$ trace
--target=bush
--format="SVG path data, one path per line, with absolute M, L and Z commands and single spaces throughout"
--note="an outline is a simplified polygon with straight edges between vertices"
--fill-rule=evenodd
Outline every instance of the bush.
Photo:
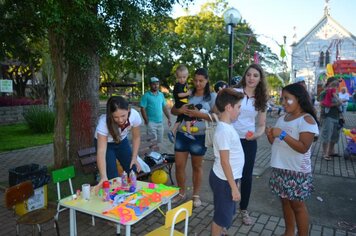
M 34 106 L 29 109 L 28 110 L 24 115 L 25 120 L 30 129 L 36 133 L 50 133 L 54 131 L 54 128 L 55 116 L 54 112 L 49 110 L 48 108 L 39 106 Z
M 99 96 L 99 100 L 105 100 L 105 101 L 109 99 L 109 96 L 105 94 L 100 94 Z

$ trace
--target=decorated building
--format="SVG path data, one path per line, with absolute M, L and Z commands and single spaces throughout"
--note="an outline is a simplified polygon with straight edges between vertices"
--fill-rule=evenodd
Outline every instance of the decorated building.
M 325 0 L 324 14 L 320 21 L 302 38 L 299 41 L 292 44 L 291 75 L 292 81 L 299 77 L 303 77 L 307 85 L 307 87 L 310 92 L 317 93 L 318 88 L 320 89 L 326 78 L 326 64 L 333 64 L 338 61 L 342 61 L 355 62 L 356 58 L 356 37 L 330 16 L 329 0 Z M 348 73 L 352 75 L 352 71 Z

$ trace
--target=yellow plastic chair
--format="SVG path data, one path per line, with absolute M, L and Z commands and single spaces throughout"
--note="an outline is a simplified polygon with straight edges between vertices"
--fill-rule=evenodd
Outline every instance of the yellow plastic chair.
M 168 211 L 167 211 L 165 219 L 165 225 L 158 228 L 153 231 L 149 232 L 146 236 L 163 236 L 168 235 L 172 236 L 181 235 L 187 236 L 188 235 L 188 231 L 189 217 L 190 217 L 192 213 L 192 209 L 193 201 L 192 200 L 180 205 L 177 207 Z M 185 223 L 184 234 L 174 229 L 175 225 L 185 219 Z
M 57 185 L 57 196 L 58 200 L 57 207 L 57 213 L 56 217 L 58 220 L 59 214 L 59 213 L 67 209 L 68 208 L 61 208 L 61 206 L 58 202 L 62 199 L 61 194 L 61 190 L 60 183 L 66 181 L 68 181 L 70 192 L 72 196 L 74 193 L 72 182 L 72 180 L 71 179 L 75 177 L 75 171 L 74 166 L 69 166 L 64 168 L 52 171 L 52 178 L 53 182 Z M 92 225 L 95 226 L 95 219 L 93 215 L 92 218 Z

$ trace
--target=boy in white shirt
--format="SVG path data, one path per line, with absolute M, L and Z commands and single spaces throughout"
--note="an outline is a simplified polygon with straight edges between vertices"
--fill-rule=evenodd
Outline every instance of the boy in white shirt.
M 224 233 L 224 229 L 228 229 L 232 223 L 233 216 L 236 212 L 236 202 L 240 200 L 241 197 L 238 186 L 238 181 L 241 177 L 244 164 L 244 154 L 238 133 L 233 127 L 232 122 L 237 119 L 240 112 L 241 102 L 244 95 L 230 88 L 225 88 L 218 92 L 215 104 L 216 107 L 220 113 L 220 121 L 219 121 L 215 131 L 213 144 L 214 150 L 215 161 L 209 177 L 210 186 L 213 192 L 214 200 L 214 214 L 211 229 L 213 236 L 217 235 L 219 236 Z

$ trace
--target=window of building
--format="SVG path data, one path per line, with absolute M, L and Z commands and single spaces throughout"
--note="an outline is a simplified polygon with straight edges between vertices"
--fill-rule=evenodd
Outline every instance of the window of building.
M 327 50 L 325 54 L 325 65 L 329 64 L 330 62 L 330 54 L 328 50 Z
M 324 51 L 320 52 L 319 65 L 319 67 L 324 67 L 324 52 L 322 52 Z

